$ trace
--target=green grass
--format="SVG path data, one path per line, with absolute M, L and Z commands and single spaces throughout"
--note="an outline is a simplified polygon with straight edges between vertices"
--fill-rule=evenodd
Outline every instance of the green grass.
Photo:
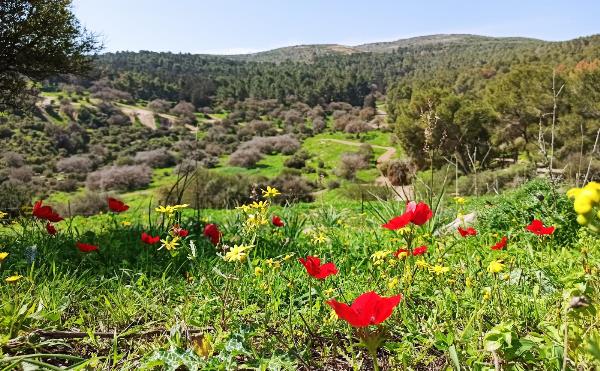
M 15 274 L 24 276 L 15 284 L 0 283 L 0 366 L 8 368 L 16 355 L 28 355 L 43 369 L 89 362 L 99 369 L 176 369 L 183 365 L 200 369 L 361 369 L 372 362 L 366 350 L 358 344 L 359 332 L 333 314 L 326 301 L 332 299 L 348 303 L 370 289 L 384 296 L 403 294 L 403 299 L 379 328 L 386 330 L 378 355 L 379 364 L 405 369 L 490 369 L 494 369 L 494 357 L 508 369 L 562 369 L 565 326 L 568 330 L 568 368 L 594 369 L 597 363 L 591 350 L 600 335 L 600 314 L 593 309 L 600 299 L 600 239 L 576 224 L 571 202 L 561 194 L 555 202 L 548 184 L 535 181 L 507 194 L 468 199 L 464 206 L 447 203 L 437 208 L 431 223 L 412 227 L 406 236 L 411 246 L 427 245 L 426 254 L 399 260 L 390 253 L 407 245 L 401 234 L 380 228 L 382 222 L 402 211 L 397 202 L 331 203 L 343 190 L 334 190 L 315 203 L 289 207 L 271 206 L 257 213 L 265 216 L 280 215 L 287 225 L 283 229 L 267 225 L 251 230 L 239 210 L 205 210 L 187 210 L 178 222 L 191 232 L 172 253 L 139 242 L 142 230 L 166 238 L 175 219 L 163 220 L 153 211 L 149 222 L 145 210 L 134 207 L 121 215 L 101 215 L 58 223 L 59 235 L 50 238 L 40 223 L 25 217 L 0 234 L 0 250 L 10 253 L 0 267 L 0 278 Z M 434 233 L 457 214 L 478 211 L 477 236 L 461 239 L 453 229 L 450 233 Z M 297 259 L 312 254 L 336 265 L 338 273 L 323 280 L 312 279 Z M 534 216 L 558 228 L 551 237 L 538 237 L 523 229 Z M 251 243 L 248 257 L 240 263 L 223 260 L 223 247 Z M 202 234 L 205 223 L 216 222 L 223 232 L 222 245 L 215 248 Z M 74 247 L 77 240 L 98 245 L 99 252 L 83 254 Z M 574 296 L 583 296 L 590 304 L 565 311 Z M 510 236 L 507 248 L 496 252 L 489 248 L 504 235 Z M 500 273 L 489 273 L 488 268 L 495 259 L 505 262 Z M 157 173 L 156 187 L 170 175 Z M 326 238 L 322 243 L 314 240 L 320 233 Z M 82 338 L 64 337 L 77 332 Z

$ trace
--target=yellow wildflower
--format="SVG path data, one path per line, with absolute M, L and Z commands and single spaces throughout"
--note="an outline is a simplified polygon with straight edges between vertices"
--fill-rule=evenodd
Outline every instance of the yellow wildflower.
M 245 213 L 251 212 L 252 208 L 250 205 L 242 204 L 244 205 L 237 206 L 236 209 L 241 210 Z
M 392 278 L 388 281 L 387 285 L 390 290 L 392 290 L 398 287 L 399 283 L 399 280 L 397 276 Z
M 9 253 L 5 252 L 0 252 L 0 263 L 1 263 L 8 257 Z
M 178 240 L 179 242 L 179 237 L 176 236 L 171 239 L 170 240 L 168 236 L 166 239 L 161 240 L 162 244 L 161 248 L 164 248 L 168 250 L 169 251 L 176 249 L 179 245 Z
M 0 219 L 1 219 L 5 218 L 8 214 L 4 212 L 0 211 Z
M 421 259 L 420 259 L 416 261 L 415 264 L 418 268 L 428 268 L 429 266 L 429 265 L 425 260 Z
M 245 260 L 247 256 L 247 251 L 253 246 L 247 245 L 235 245 L 225 254 L 224 259 L 225 261 L 232 262 L 238 261 L 241 262 Z
M 472 286 L 473 281 L 471 277 L 467 277 L 465 281 L 465 284 L 467 288 L 473 287 Z
M 262 268 L 257 266 L 256 268 L 255 266 L 254 272 L 256 276 L 261 276 L 263 274 L 263 270 Z
M 276 197 L 277 196 L 281 194 L 277 189 L 269 186 L 268 185 L 266 190 L 262 190 L 263 196 L 263 197 L 268 198 Z
M 334 291 L 334 289 L 333 288 L 329 288 L 325 290 L 324 289 L 323 293 L 325 297 L 331 297 L 333 295 Z
M 260 201 L 258 202 L 254 201 L 250 206 L 254 209 L 259 209 L 264 210 L 268 208 L 269 206 L 269 204 L 268 203 L 264 201 Z
M 501 272 L 504 268 L 505 266 L 501 260 L 492 260 L 487 268 L 489 272 L 495 274 Z
M 325 234 L 322 232 L 320 232 L 314 236 L 312 240 L 313 243 L 318 244 L 327 242 L 327 238 Z
M 14 276 L 10 276 L 5 279 L 5 282 L 10 283 L 10 284 L 15 283 L 24 277 L 21 275 L 12 275 Z
M 122 221 L 121 224 L 126 227 L 129 226 L 133 225 L 132 224 L 131 222 L 127 221 Z
M 454 198 L 455 203 L 460 205 L 464 204 L 466 200 L 465 199 L 464 197 L 457 196 L 455 197 Z
M 392 253 L 392 251 L 390 250 L 382 250 L 374 252 L 371 256 L 371 259 L 374 261 L 386 259 L 385 258 Z
M 483 300 L 488 300 L 492 297 L 491 296 L 492 291 L 490 287 L 487 287 L 482 290 L 483 294 Z
M 283 257 L 283 261 L 287 261 L 286 262 L 290 260 L 293 256 L 293 254 L 288 254 Z
M 161 206 L 163 205 L 160 206 L 156 208 L 155 209 L 156 212 L 170 215 L 174 213 L 175 211 L 174 207 L 169 205 L 165 206 Z
M 429 270 L 430 272 L 435 274 L 438 275 L 445 273 L 446 273 L 450 270 L 449 267 L 445 267 L 440 265 L 436 265 L 429 268 Z

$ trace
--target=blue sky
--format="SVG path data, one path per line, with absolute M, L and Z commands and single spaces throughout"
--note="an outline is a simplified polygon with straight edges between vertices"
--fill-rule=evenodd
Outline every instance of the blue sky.
M 293 1 L 258 0 L 74 0 L 74 11 L 84 26 L 100 35 L 107 51 L 128 50 L 133 51 L 144 50 L 222 54 L 229 54 L 253 52 L 291 45 L 319 43 L 334 43 L 350 45 L 439 33 L 467 33 L 494 36 L 524 36 L 550 40 L 564 40 L 600 32 L 600 0 L 551 1 L 533 0 L 446 0 L 414 0 L 410 1 L 374 0 L 297 0 Z

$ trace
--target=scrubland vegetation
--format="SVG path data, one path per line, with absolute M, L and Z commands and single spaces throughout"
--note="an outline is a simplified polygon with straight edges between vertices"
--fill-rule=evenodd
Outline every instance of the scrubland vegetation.
M 65 1 L 40 0 L 38 13 L 29 13 L 31 2 L 12 1 L 0 5 L 0 15 L 43 29 L 49 36 L 25 51 L 5 49 L 20 57 L 34 53 L 38 58 L 24 58 L 20 71 L 0 70 L 0 369 L 337 370 L 490 370 L 596 370 L 600 362 L 600 318 L 596 310 L 600 297 L 600 39 L 598 35 L 561 42 L 465 35 L 439 35 L 350 47 L 326 45 L 284 48 L 252 55 L 216 56 L 148 52 L 87 55 L 98 49 L 94 36 L 80 27 Z M 0 36 L 17 30 L 0 23 Z

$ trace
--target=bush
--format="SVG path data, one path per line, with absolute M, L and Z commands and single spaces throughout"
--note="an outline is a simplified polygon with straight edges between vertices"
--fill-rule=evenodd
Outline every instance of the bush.
M 369 164 L 365 159 L 363 155 L 358 153 L 343 153 L 340 159 L 340 162 L 336 170 L 336 175 L 345 179 L 352 180 L 356 179 L 356 173 L 358 170 L 367 168 Z
M 390 182 L 393 186 L 402 186 L 411 184 L 414 177 L 416 171 L 416 167 L 411 161 L 404 159 L 397 159 L 395 160 L 391 160 L 381 165 L 380 169 L 384 176 L 388 178 Z
M 86 192 L 83 194 L 77 195 L 71 199 L 69 204 L 57 206 L 57 209 L 61 215 L 70 216 L 80 215 L 85 216 L 95 215 L 101 212 L 108 212 L 107 200 L 106 202 L 107 196 L 103 194 L 94 192 Z
M 18 182 L 7 181 L 0 184 L 0 210 L 9 214 L 10 217 L 17 217 L 21 212 L 22 208 L 31 204 L 31 199 L 33 195 L 32 189 L 30 187 Z
M 531 164 L 518 164 L 502 169 L 492 169 L 479 172 L 476 177 L 474 173 L 467 176 L 463 176 L 458 179 L 458 190 L 460 194 L 469 195 L 475 193 L 475 181 L 477 177 L 477 184 L 478 194 L 490 193 L 494 193 L 508 187 L 514 188 L 532 179 L 536 176 L 536 172 L 535 165 Z
M 348 198 L 352 200 L 370 201 L 383 200 L 394 200 L 396 196 L 395 192 L 389 187 L 372 185 L 363 185 L 353 184 L 343 189 L 343 194 Z
M 301 169 L 305 167 L 306 165 L 306 161 L 311 158 L 310 154 L 305 151 L 299 151 L 289 158 L 284 162 L 284 166 L 288 167 L 289 168 Z
M 282 173 L 282 174 L 266 183 L 260 188 L 266 188 L 267 184 L 273 186 L 279 190 L 282 194 L 275 199 L 275 201 L 281 204 L 287 203 L 306 202 L 312 202 L 314 199 L 313 192 L 316 188 L 314 184 L 309 182 L 304 178 L 298 175 Z
M 166 113 L 170 109 L 171 105 L 168 101 L 161 99 L 155 99 L 148 103 L 147 108 L 155 112 L 162 113 Z
M 93 164 L 91 160 L 87 157 L 83 156 L 72 156 L 70 157 L 61 159 L 57 162 L 56 167 L 57 171 L 62 172 L 68 173 L 85 174 L 92 170 Z
M 238 150 L 256 149 L 262 153 L 269 154 L 280 153 L 286 155 L 290 155 L 297 151 L 300 147 L 300 143 L 297 139 L 290 135 L 279 135 L 281 136 L 265 137 L 255 137 L 251 140 L 243 143 L 238 147 Z
M 158 149 L 154 150 L 137 152 L 134 158 L 134 162 L 138 164 L 144 164 L 149 166 L 153 168 L 164 168 L 169 167 L 175 165 L 176 161 L 174 156 L 169 152 L 165 149 Z
M 25 165 L 25 161 L 22 155 L 18 153 L 10 151 L 3 153 L 3 156 L 4 162 L 6 166 L 12 168 L 16 168 L 21 167 Z
M 152 171 L 147 165 L 134 165 L 130 166 L 114 166 L 101 169 L 87 175 L 86 185 L 89 190 L 110 190 L 129 191 L 146 187 L 152 181 Z
M 64 192 L 74 192 L 78 189 L 79 185 L 79 182 L 75 179 L 63 179 L 65 180 L 58 181 L 54 187 L 57 191 Z
M 230 155 L 229 164 L 233 166 L 237 166 L 246 168 L 250 168 L 255 167 L 258 162 L 264 158 L 263 154 L 256 148 L 246 148 L 244 149 L 239 149 Z
M 29 183 L 32 181 L 34 173 L 32 169 L 30 167 L 26 166 L 22 166 L 22 167 L 10 169 L 9 176 L 10 180 L 23 183 Z
M 189 178 L 185 184 L 177 184 L 173 190 L 171 187 L 165 187 L 159 191 L 160 196 L 164 203 L 170 204 L 181 203 L 186 203 L 197 209 L 212 208 L 232 208 L 238 205 L 251 202 L 251 196 L 252 192 L 256 187 L 256 180 L 247 176 L 239 175 L 229 175 L 221 174 L 202 169 L 198 169 L 193 176 Z M 180 200 L 175 197 L 180 194 L 183 196 Z

